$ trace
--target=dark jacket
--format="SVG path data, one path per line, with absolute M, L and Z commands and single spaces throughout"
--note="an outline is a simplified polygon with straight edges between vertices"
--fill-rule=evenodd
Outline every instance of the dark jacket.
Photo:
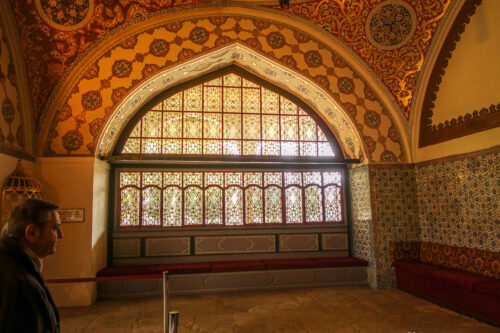
M 0 240 L 0 332 L 4 333 L 17 332 L 35 333 L 42 332 L 59 332 L 59 315 L 56 308 L 49 291 L 43 278 L 36 269 L 32 261 L 21 246 L 15 241 L 8 237 L 3 236 Z

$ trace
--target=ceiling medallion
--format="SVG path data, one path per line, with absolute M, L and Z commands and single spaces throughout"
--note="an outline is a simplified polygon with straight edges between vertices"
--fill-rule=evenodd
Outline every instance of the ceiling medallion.
M 71 1 L 63 0 L 35 0 L 36 8 L 39 15 L 47 24 L 56 29 L 66 31 L 70 31 L 78 29 L 85 25 L 90 19 L 92 15 L 94 7 L 94 0 L 75 0 Z
M 414 10 L 411 5 L 400 0 L 388 0 L 378 5 L 372 10 L 368 16 L 365 29 L 368 40 L 379 49 L 388 50 L 396 49 L 407 43 L 413 35 L 416 27 L 416 15 Z

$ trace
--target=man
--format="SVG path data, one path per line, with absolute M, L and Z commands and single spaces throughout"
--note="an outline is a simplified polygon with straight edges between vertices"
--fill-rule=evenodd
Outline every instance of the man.
M 55 252 L 57 240 L 63 237 L 56 205 L 42 200 L 34 199 L 26 199 L 15 206 L 11 211 L 0 240 L 0 332 L 4 333 L 17 332 L 59 332 L 59 315 L 49 291 L 41 274 L 42 264 L 42 259 Z

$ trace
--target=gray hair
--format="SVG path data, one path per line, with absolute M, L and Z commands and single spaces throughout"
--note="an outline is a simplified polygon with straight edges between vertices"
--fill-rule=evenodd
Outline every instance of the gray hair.
M 12 208 L 6 223 L 3 229 L 3 235 L 19 240 L 24 235 L 26 227 L 31 224 L 34 224 L 41 228 L 49 222 L 49 213 L 58 209 L 59 207 L 52 203 L 43 200 L 30 198 L 22 201 Z

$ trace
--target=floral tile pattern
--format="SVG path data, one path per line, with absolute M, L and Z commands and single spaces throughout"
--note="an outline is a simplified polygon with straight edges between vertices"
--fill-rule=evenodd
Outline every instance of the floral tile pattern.
M 422 230 L 422 241 L 493 251 L 500 251 L 500 210 L 499 203 L 500 179 L 500 168 L 499 151 L 479 156 L 420 167 L 416 171 L 417 178 L 418 217 Z
M 374 207 L 373 224 L 374 243 L 377 273 L 377 288 L 388 288 L 395 287 L 395 283 L 393 271 L 390 258 L 390 241 L 414 241 L 420 239 L 420 226 L 418 222 L 418 215 L 417 202 L 415 194 L 416 190 L 416 181 L 415 172 L 412 167 L 402 166 L 392 168 L 373 166 L 370 169 L 370 178 L 372 185 L 371 191 L 372 205 Z
M 370 195 L 370 186 L 369 175 L 367 166 L 349 169 L 349 179 L 351 198 L 350 203 L 351 207 L 352 239 L 352 252 L 355 257 L 364 259 L 369 262 L 368 273 L 368 280 L 371 287 L 376 288 L 376 272 L 374 252 L 372 226 L 373 225 Z

